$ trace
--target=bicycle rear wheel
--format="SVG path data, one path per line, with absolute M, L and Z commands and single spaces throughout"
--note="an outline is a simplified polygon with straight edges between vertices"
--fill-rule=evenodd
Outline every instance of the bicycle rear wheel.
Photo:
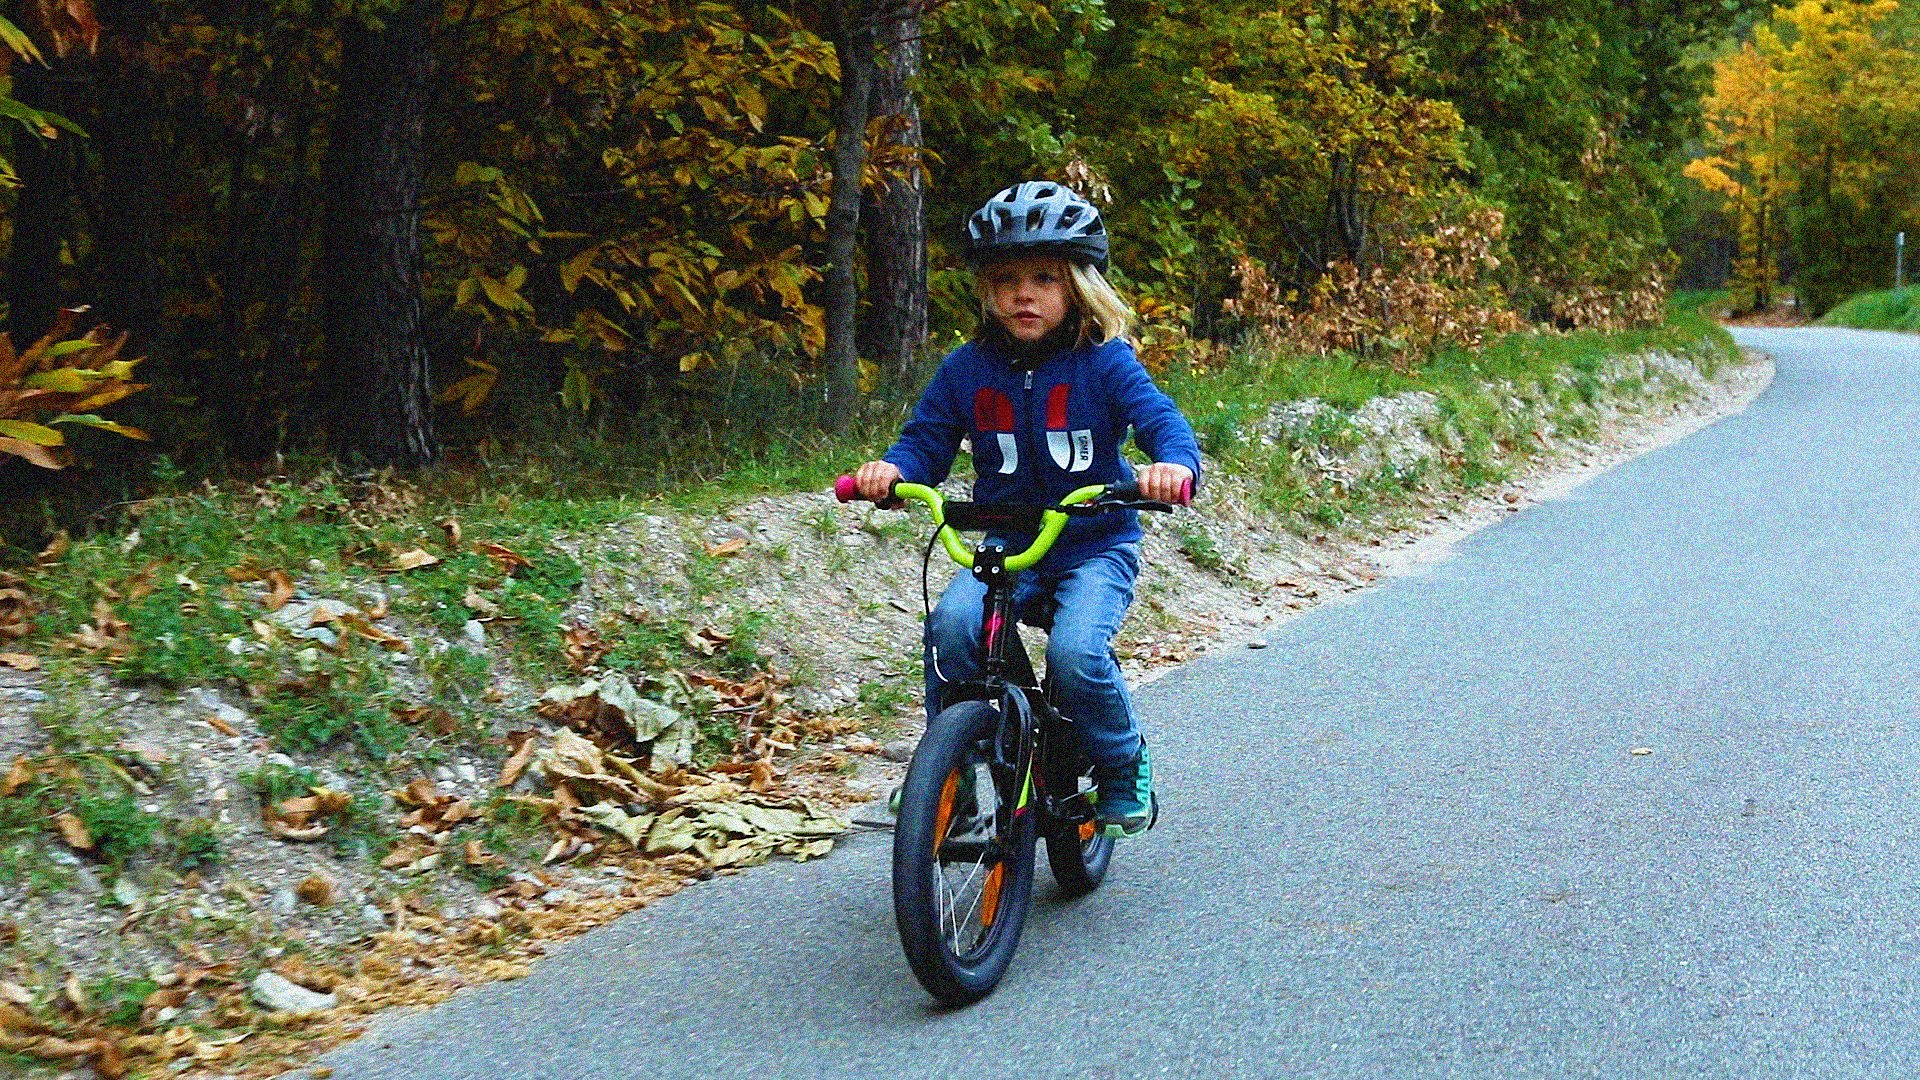
M 1063 895 L 1071 899 L 1091 892 L 1100 885 L 1111 862 L 1115 840 L 1101 831 L 1093 821 L 1077 822 L 1048 816 L 1043 829 L 1049 866 Z M 1055 752 L 1046 763 L 1047 792 L 1057 803 L 1092 788 L 1091 769 L 1078 752 Z
M 985 701 L 960 702 L 934 718 L 916 750 L 901 792 L 893 846 L 893 890 L 896 919 L 905 955 L 917 979 L 941 1004 L 966 1005 L 991 994 L 1009 966 L 1030 907 L 1033 878 L 1036 815 L 1031 807 L 1014 814 L 1018 792 L 999 790 L 988 762 L 1000 713 Z

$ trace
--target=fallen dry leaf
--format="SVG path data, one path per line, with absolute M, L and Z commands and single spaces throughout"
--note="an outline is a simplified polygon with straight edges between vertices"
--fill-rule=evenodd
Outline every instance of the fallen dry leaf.
M 302 880 L 295 888 L 296 895 L 307 904 L 317 907 L 330 907 L 337 899 L 337 887 L 332 879 L 320 874 L 314 874 Z
M 473 612 L 478 619 L 485 621 L 496 618 L 501 614 L 497 603 L 480 594 L 474 587 L 469 586 L 461 601 L 463 605 Z
M 696 631 L 688 631 L 683 640 L 690 649 L 705 656 L 713 656 L 718 649 L 733 641 L 733 635 L 723 632 L 711 627 L 706 627 Z
M 449 546 L 457 548 L 460 544 L 462 539 L 462 531 L 459 523 L 455 517 L 447 517 L 436 523 L 445 532 Z
M 33 1000 L 32 994 L 23 987 L 11 982 L 0 980 L 0 1002 L 23 1007 L 31 1007 Z
M 504 861 L 499 856 L 484 850 L 477 839 L 470 838 L 465 842 L 463 854 L 465 863 L 470 866 L 477 867 L 494 867 L 504 865 Z
M 80 983 L 76 973 L 69 971 L 63 980 L 61 996 L 67 1004 L 80 1013 L 85 1014 L 92 1012 L 92 1004 Z
M 440 562 L 439 558 L 419 548 L 415 548 L 398 555 L 387 569 L 391 572 L 402 572 L 434 565 Z
M 706 555 L 712 558 L 723 558 L 732 556 L 745 549 L 748 545 L 747 539 L 742 537 L 735 537 L 719 544 L 707 543 L 703 545 Z
M 563 632 L 563 651 L 569 664 L 575 671 L 582 672 L 595 665 L 612 651 L 612 647 L 601 638 L 597 631 L 590 627 L 572 627 Z
M 94 847 L 94 841 L 84 823 L 76 816 L 70 812 L 64 812 L 56 817 L 55 824 L 63 840 L 68 846 L 80 851 L 91 851 Z
M 522 568 L 532 566 L 531 560 L 511 549 L 497 543 L 483 541 L 474 544 L 474 550 L 494 561 L 504 572 L 511 574 Z
M 35 559 L 36 565 L 46 567 L 56 564 L 70 547 L 70 539 L 66 531 L 63 529 L 56 532 L 46 547 L 37 554 Z
M 0 589 L 0 638 L 20 638 L 30 634 L 30 622 L 36 606 L 24 588 L 12 587 L 20 580 L 0 573 L 0 585 L 10 585 Z
M 24 756 L 18 756 L 4 779 L 0 781 L 0 798 L 11 796 L 34 777 L 34 771 L 28 759 Z
M 1639 746 L 1630 748 L 1629 753 L 1632 756 L 1648 756 L 1654 753 L 1653 749 L 1649 747 Z
M 512 787 L 520 778 L 520 774 L 526 771 L 528 761 L 533 760 L 533 730 L 527 730 L 507 732 L 507 745 L 513 748 L 505 765 L 500 766 L 500 779 L 496 782 L 499 787 Z
M 239 736 L 239 731 L 216 714 L 209 713 L 204 719 L 207 723 L 217 731 L 226 736 Z
M 29 654 L 8 652 L 0 654 L 0 664 L 19 671 L 28 672 L 37 670 L 41 663 L 39 658 Z
M 277 819 L 265 820 L 265 825 L 270 834 L 282 839 L 299 842 L 313 841 L 326 836 L 329 830 L 326 825 L 315 825 L 304 827 L 295 827 Z
M 278 569 L 267 571 L 266 578 L 271 590 L 265 604 L 269 611 L 277 611 L 284 607 L 293 597 L 295 591 L 294 586 L 288 574 Z

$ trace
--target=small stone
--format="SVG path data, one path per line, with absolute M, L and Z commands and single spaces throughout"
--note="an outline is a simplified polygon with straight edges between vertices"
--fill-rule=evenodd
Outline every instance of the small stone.
M 267 1011 L 288 1013 L 294 1015 L 303 1015 L 333 1008 L 337 1005 L 337 997 L 332 994 L 320 994 L 299 985 L 271 971 L 262 971 L 250 985 L 252 999 Z
M 47 699 L 45 692 L 33 687 L 10 687 L 0 687 L 0 700 L 19 701 L 29 703 L 44 703 Z
M 370 925 L 384 927 L 387 923 L 387 916 L 380 908 L 372 904 L 367 904 L 362 907 L 361 914 L 362 920 Z
M 462 763 L 456 767 L 455 774 L 460 781 L 469 784 L 478 783 L 479 778 L 475 766 L 469 763 Z
M 276 765 L 291 769 L 297 767 L 295 761 L 285 753 L 276 752 L 266 755 L 265 760 L 268 764 Z
M 329 627 L 315 625 L 302 630 L 295 634 L 296 638 L 316 641 L 329 648 L 335 647 L 338 643 L 338 634 Z
M 229 639 L 225 647 L 228 652 L 236 657 L 244 654 L 246 650 L 246 644 L 239 637 L 235 637 Z
M 1247 648 L 1254 650 L 1259 650 L 1269 648 L 1269 642 L 1263 638 L 1252 638 L 1247 643 Z
M 123 873 L 115 880 L 112 891 L 113 902 L 122 908 L 135 908 L 143 899 L 141 891 L 131 877 Z
M 275 915 L 292 915 L 298 908 L 298 897 L 293 887 L 283 887 L 273 892 L 270 902 L 270 908 Z
M 452 769 L 444 765 L 435 767 L 435 780 L 445 782 L 452 781 L 455 775 Z
M 484 649 L 486 645 L 486 632 L 484 624 L 478 621 L 469 619 L 462 626 L 462 640 L 472 647 Z
M 91 895 L 99 895 L 105 891 L 105 887 L 91 867 L 79 866 L 75 871 L 76 882 L 82 891 Z
M 881 756 L 888 761 L 899 763 L 905 763 L 910 761 L 916 746 L 913 741 L 903 739 L 894 741 L 887 744 L 881 749 Z
M 473 913 L 476 917 L 490 921 L 497 919 L 504 913 L 502 906 L 490 899 L 482 898 L 474 906 Z
M 848 548 L 861 548 L 869 546 L 873 543 L 872 539 L 868 534 L 855 532 L 844 536 L 840 540 L 841 546 Z
M 310 558 L 307 564 L 309 571 L 316 573 L 322 573 L 326 571 L 327 567 L 324 561 L 317 558 Z
M 217 703 L 210 711 L 222 721 L 230 726 L 235 726 L 250 723 L 250 717 L 246 711 L 238 707 L 221 703 Z
M 540 898 L 543 903 L 550 905 L 558 905 L 575 899 L 575 895 L 571 890 L 555 889 L 546 892 Z

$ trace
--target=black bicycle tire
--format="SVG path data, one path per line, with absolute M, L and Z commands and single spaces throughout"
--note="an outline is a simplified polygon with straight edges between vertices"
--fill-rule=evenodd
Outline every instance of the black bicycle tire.
M 908 964 L 921 985 L 944 1006 L 973 1004 L 994 991 L 1011 963 L 1031 904 L 1036 836 L 1034 812 L 1014 815 L 996 915 L 982 942 L 969 959 L 953 955 L 942 930 L 938 892 L 935 832 L 940 796 L 946 780 L 978 743 L 991 737 L 1000 718 L 996 708 L 982 701 L 967 701 L 951 706 L 933 719 L 916 750 L 902 788 L 893 841 L 893 893 L 896 922 Z
M 1046 846 L 1048 864 L 1062 896 L 1070 899 L 1088 894 L 1100 886 L 1111 863 L 1116 840 L 1098 829 L 1090 839 L 1082 839 L 1080 824 L 1049 817 L 1041 829 Z M 1080 776 L 1073 766 L 1074 754 L 1065 761 L 1047 763 L 1047 790 L 1057 799 L 1072 792 Z

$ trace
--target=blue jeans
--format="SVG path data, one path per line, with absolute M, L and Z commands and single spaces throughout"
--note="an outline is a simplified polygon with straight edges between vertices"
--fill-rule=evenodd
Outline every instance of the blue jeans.
M 1110 644 L 1132 599 L 1138 568 L 1137 544 L 1127 543 L 1104 550 L 1075 566 L 1053 574 L 1024 573 L 1016 586 L 1013 609 L 1022 622 L 1044 626 L 1052 614 L 1046 661 L 1056 707 L 1075 722 L 1095 765 L 1119 766 L 1137 757 L 1141 742 L 1127 689 Z M 983 602 L 987 587 L 963 571 L 949 585 L 926 625 L 924 658 L 929 715 L 939 711 L 943 686 L 979 677 Z

